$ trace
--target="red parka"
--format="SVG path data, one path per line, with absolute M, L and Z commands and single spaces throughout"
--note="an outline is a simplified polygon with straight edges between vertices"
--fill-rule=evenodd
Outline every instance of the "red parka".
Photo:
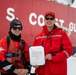
M 7 38 L 4 38 L 0 40 L 0 66 L 2 66 L 3 65 L 3 67 L 12 65 L 13 66 L 13 68 L 10 67 L 10 70 L 6 72 L 11 72 L 12 73 L 13 71 L 17 67 L 10 62 L 7 62 L 7 60 L 6 60 L 7 58 L 6 58 L 6 55 L 9 51 L 13 50 L 13 52 L 15 52 L 14 50 L 15 50 L 14 47 L 15 46 L 15 48 L 17 48 L 18 49 L 20 47 L 20 42 L 17 42 L 10 39 L 10 44 L 9 47 L 8 47 L 8 45 L 7 45 Z M 26 60 L 25 60 L 25 62 L 29 62 L 29 52 L 28 52 L 28 44 L 25 42 L 25 47 L 23 52 L 24 52 L 24 56 Z M 0 73 L 5 73 L 5 71 L 2 70 L 0 70 Z M 8 49 L 10 46 L 11 45 L 11 48 L 10 49 L 12 49 L 8 51 Z M 3 62 L 4 64 L 1 65 L 1 62 Z M 27 66 L 26 64 L 25 66 Z M 5 65 L 5 64 L 7 64 Z M 12 45 L 11 44 L 12 44 Z M 17 58 L 17 57 L 16 57 Z M 7 69 L 7 68 L 6 68 Z
M 52 56 L 52 60 L 46 60 L 46 61 L 45 65 L 41 66 L 40 65 L 37 69 L 36 67 L 36 73 L 39 75 L 67 75 L 67 58 L 72 55 L 72 45 L 66 33 L 66 32 L 61 29 L 60 29 L 55 26 L 54 25 L 54 29 L 49 33 L 46 26 L 43 26 L 43 30 L 38 34 L 36 36 L 33 43 L 34 46 L 43 46 L 44 47 L 45 55 L 47 54 L 51 54 Z

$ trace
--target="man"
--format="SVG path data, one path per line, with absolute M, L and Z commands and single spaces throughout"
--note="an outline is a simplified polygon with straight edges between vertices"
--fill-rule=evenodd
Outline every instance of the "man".
M 46 61 L 45 65 L 42 66 L 36 65 L 36 73 L 39 75 L 67 75 L 67 58 L 72 55 L 72 45 L 66 33 L 66 32 L 61 29 L 56 27 L 55 22 L 55 13 L 51 12 L 46 12 L 45 15 L 45 22 L 44 20 L 45 24 L 43 27 L 43 30 L 35 36 L 34 43 L 33 41 L 33 46 L 42 46 L 44 47 L 45 57 L 45 63 Z
M 15 19 L 12 21 L 11 20 L 9 32 L 9 36 L 4 38 L 0 40 L 0 65 L 1 69 L 0 70 L 1 75 L 23 75 L 27 74 L 30 70 L 30 66 L 29 68 L 30 65 L 29 64 L 28 45 L 25 41 L 21 39 L 21 33 L 23 28 L 22 24 L 19 20 Z

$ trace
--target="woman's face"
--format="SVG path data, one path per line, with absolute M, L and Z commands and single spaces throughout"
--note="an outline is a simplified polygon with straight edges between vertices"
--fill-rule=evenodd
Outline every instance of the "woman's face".
M 22 31 L 22 27 L 19 25 L 17 26 L 15 26 L 11 28 L 11 31 L 14 35 L 19 36 L 20 35 Z

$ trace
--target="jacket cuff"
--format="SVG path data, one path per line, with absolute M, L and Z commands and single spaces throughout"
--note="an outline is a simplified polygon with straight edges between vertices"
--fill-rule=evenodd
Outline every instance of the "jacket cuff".
M 5 61 L 1 62 L 3 61 L 0 61 L 1 68 L 8 72 L 8 73 L 12 74 L 13 72 L 16 68 L 15 66 L 6 60 Z
M 26 62 L 25 67 L 26 70 L 27 68 L 29 72 L 28 72 L 29 74 L 31 70 L 31 66 L 29 62 Z

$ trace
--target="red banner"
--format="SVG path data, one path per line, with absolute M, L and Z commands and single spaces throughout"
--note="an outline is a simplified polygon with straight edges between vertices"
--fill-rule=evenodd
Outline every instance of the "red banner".
M 22 22 L 23 26 L 22 36 L 29 44 L 30 45 L 32 44 L 34 37 L 40 30 L 41 32 L 42 27 L 40 27 L 44 25 L 44 16 L 45 12 L 50 11 L 52 11 L 56 13 L 56 24 L 58 24 L 62 26 L 66 27 L 71 31 L 71 35 L 69 37 L 74 47 L 75 46 L 76 46 L 75 38 L 76 36 L 76 20 L 75 13 L 76 15 L 76 10 L 75 8 L 71 8 L 71 7 L 60 4 L 53 2 L 49 2 L 45 0 L 4 0 L 6 1 L 0 0 L 1 5 L 0 6 L 0 27 L 1 25 L 0 30 L 0 40 L 3 36 L 4 37 L 8 34 L 10 22 L 12 20 L 15 18 L 17 18 Z

